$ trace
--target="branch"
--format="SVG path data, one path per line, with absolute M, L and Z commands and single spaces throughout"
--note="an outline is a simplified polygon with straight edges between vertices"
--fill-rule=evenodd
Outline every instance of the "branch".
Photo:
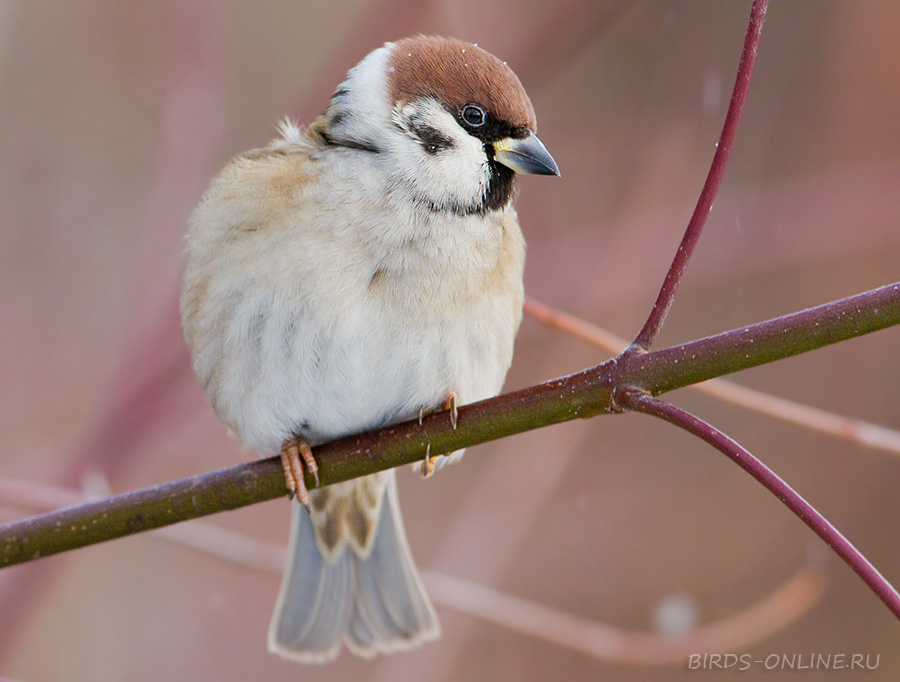
M 796 622 L 821 601 L 827 586 L 824 569 L 810 556 L 806 563 L 770 593 L 741 611 L 718 620 L 705 623 L 677 637 L 650 632 L 630 631 L 569 613 L 480 584 L 433 570 L 422 570 L 421 574 L 432 600 L 438 605 L 595 658 L 620 663 L 655 666 L 683 664 L 690 654 L 699 651 L 730 651 L 747 648 Z M 156 530 L 151 535 L 240 566 L 280 574 L 284 567 L 285 549 L 283 544 L 268 543 L 200 520 Z M 85 494 L 71 489 L 0 478 L 0 504 L 12 504 L 40 510 L 56 508 L 62 499 L 69 504 L 85 500 Z
M 846 440 L 859 445 L 882 450 L 894 455 L 900 455 L 900 432 L 865 420 L 849 417 L 743 386 L 725 379 L 718 378 L 691 385 L 690 388 L 714 397 L 721 401 L 791 424 Z M 628 345 L 627 341 L 583 319 L 553 308 L 526 296 L 524 306 L 525 313 L 545 324 L 613 354 L 621 353 Z
M 766 597 L 743 612 L 716 622 L 705 624 L 685 634 L 674 636 L 626 630 L 552 608 L 452 576 L 431 571 L 422 573 L 431 598 L 444 607 L 546 641 L 587 656 L 619 664 L 654 666 L 682 666 L 692 653 L 742 650 L 773 634 L 808 612 L 822 596 L 825 590 L 824 576 L 817 568 L 804 567 Z
M 670 308 L 684 272 L 705 224 L 724 174 L 730 152 L 734 141 L 748 89 L 767 8 L 767 0 L 754 0 L 738 70 L 729 106 L 709 172 L 692 216 L 647 321 L 633 343 L 633 351 L 648 349 L 660 331 Z
M 660 351 L 624 355 L 582 372 L 459 408 L 458 427 L 454 429 L 446 412 L 324 444 L 314 449 L 323 486 L 424 459 L 427 449 L 433 456 L 553 424 L 617 411 L 612 398 L 615 389 L 632 388 L 655 395 L 714 377 L 780 359 L 900 323 L 900 282 L 807 310 Z M 268 458 L 0 526 L 0 567 L 21 563 L 61 552 L 286 495 L 280 459 Z
M 647 368 L 647 375 L 641 377 L 640 386 L 655 395 L 709 379 L 774 361 L 826 346 L 900 323 L 900 281 L 823 305 L 696 341 L 650 353 L 638 353 L 620 365 L 633 372 L 636 366 Z
M 900 594 L 855 547 L 829 521 L 773 471 L 736 442 L 714 427 L 693 415 L 675 406 L 638 391 L 626 390 L 615 396 L 622 407 L 651 415 L 669 422 L 704 440 L 723 453 L 758 481 L 780 500 L 829 545 L 865 582 L 899 619 L 900 617 Z

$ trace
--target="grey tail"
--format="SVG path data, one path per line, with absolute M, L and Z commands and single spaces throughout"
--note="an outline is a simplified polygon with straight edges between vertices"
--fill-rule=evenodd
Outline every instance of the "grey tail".
M 375 538 L 370 553 L 364 558 L 345 546 L 333 561 L 326 562 L 318 550 L 311 521 L 307 512 L 299 503 L 292 503 L 292 528 L 286 569 L 268 636 L 269 650 L 285 658 L 310 663 L 323 663 L 336 658 L 343 640 L 354 654 L 365 657 L 409 649 L 440 636 L 437 616 L 423 587 L 409 549 L 400 513 L 395 476 L 392 471 L 386 487 Z

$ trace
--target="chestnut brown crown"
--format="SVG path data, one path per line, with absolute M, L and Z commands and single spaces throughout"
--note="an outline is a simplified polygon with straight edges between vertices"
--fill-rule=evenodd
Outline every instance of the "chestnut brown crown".
M 477 45 L 452 38 L 419 35 L 395 42 L 389 62 L 388 90 L 394 102 L 408 102 L 423 96 L 432 96 L 449 108 L 459 109 L 468 104 L 478 104 L 496 120 L 501 121 L 516 129 L 536 132 L 536 119 L 531 102 L 518 78 L 508 65 Z

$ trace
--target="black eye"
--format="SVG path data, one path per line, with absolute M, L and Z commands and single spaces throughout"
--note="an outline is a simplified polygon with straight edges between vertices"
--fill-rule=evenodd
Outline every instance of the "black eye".
M 466 123 L 473 127 L 480 127 L 485 123 L 486 117 L 484 110 L 478 106 L 473 104 L 469 104 L 462 108 L 461 116 Z

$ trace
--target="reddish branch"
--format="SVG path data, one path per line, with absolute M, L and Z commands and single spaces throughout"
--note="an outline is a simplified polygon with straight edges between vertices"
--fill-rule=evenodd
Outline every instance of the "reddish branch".
M 767 0 L 755 0 L 752 5 L 750 19 L 737 74 L 727 114 L 707 178 L 692 216 L 647 321 L 634 341 L 632 351 L 649 349 L 661 329 L 670 308 L 684 272 L 704 227 L 723 177 L 731 149 L 734 141 L 748 89 L 767 7 Z
M 900 617 L 900 594 L 882 575 L 829 521 L 773 471 L 736 442 L 714 427 L 695 416 L 675 406 L 641 392 L 625 390 L 616 395 L 617 402 L 624 408 L 658 417 L 701 438 L 727 456 L 769 490 L 827 543 L 845 560 L 899 619 Z
M 427 448 L 433 456 L 552 424 L 621 410 L 613 399 L 614 390 L 633 389 L 656 394 L 900 324 L 900 282 L 825 305 L 667 349 L 618 357 L 582 372 L 459 408 L 458 428 L 453 429 L 447 412 L 430 415 L 420 424 L 418 419 L 325 444 L 314 449 L 323 486 L 423 459 Z M 213 472 L 85 505 L 0 526 L 0 567 L 20 563 L 71 549 L 286 495 L 280 460 L 276 457 Z

